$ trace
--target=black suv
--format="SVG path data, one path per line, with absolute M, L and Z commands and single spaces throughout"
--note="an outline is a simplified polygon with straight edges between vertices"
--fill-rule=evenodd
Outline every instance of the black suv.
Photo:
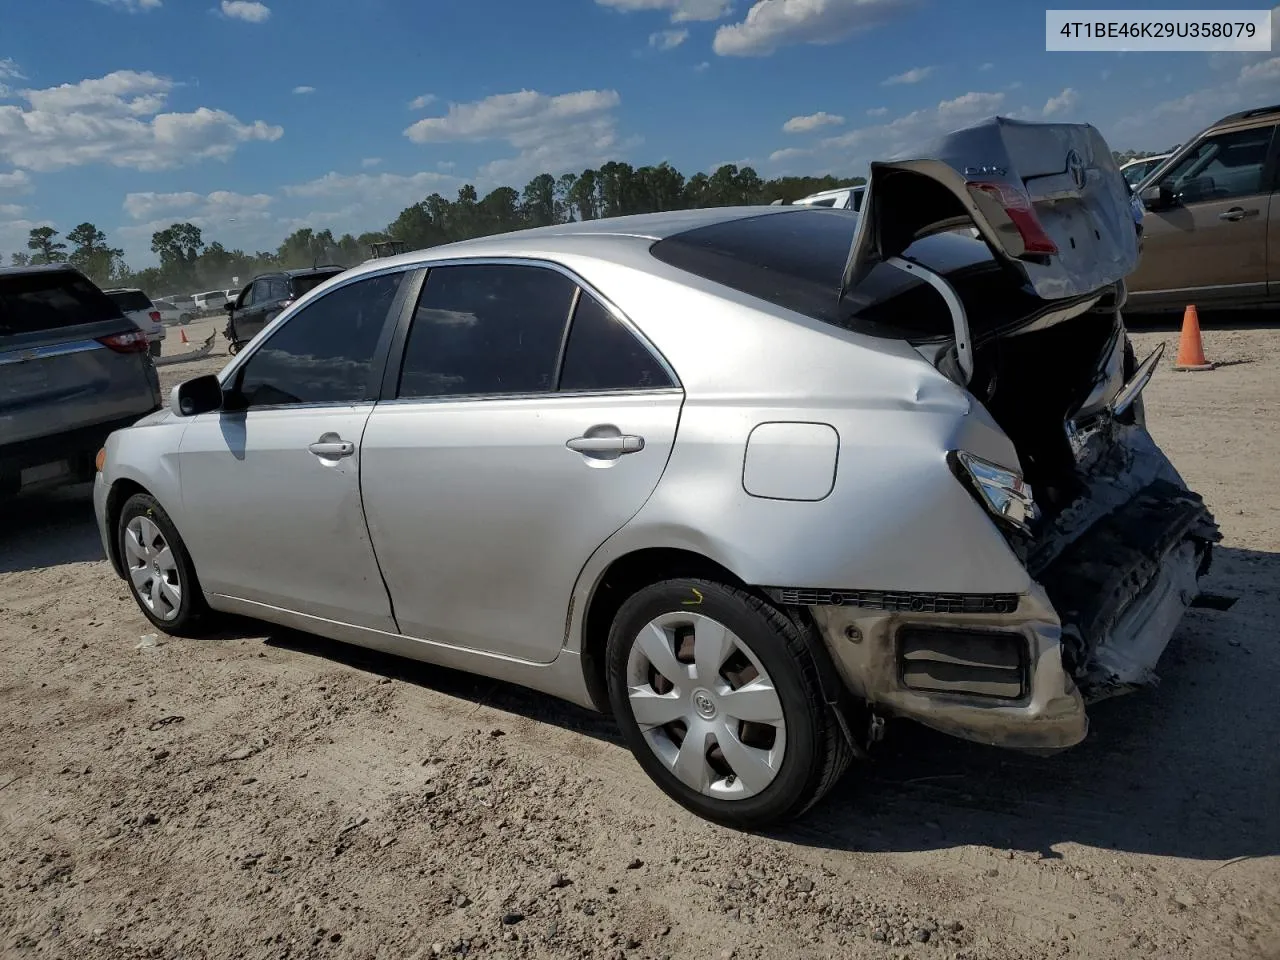
M 230 318 L 223 333 L 229 344 L 229 352 L 235 354 L 290 304 L 325 281 L 348 269 L 337 265 L 326 265 L 311 268 L 281 271 L 257 276 L 243 289 L 235 300 L 225 306 Z

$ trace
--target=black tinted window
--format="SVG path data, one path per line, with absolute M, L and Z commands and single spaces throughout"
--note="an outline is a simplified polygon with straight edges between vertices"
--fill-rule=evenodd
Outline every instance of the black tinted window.
M 520 266 L 479 265 L 435 267 L 429 272 L 407 340 L 398 396 L 405 397 L 526 393 L 552 390 L 561 340 L 575 287 L 565 276 L 544 268 Z
M 16 335 L 122 318 L 119 308 L 86 278 L 69 271 L 53 271 L 16 274 L 7 276 L 0 274 L 0 335 Z
M 1265 127 L 1228 133 L 1208 138 L 1199 144 L 1170 171 L 1165 179 L 1171 181 L 1173 191 L 1183 203 L 1222 200 L 1265 192 L 1263 173 L 1275 127 Z
M 586 390 L 630 390 L 673 386 L 669 376 L 645 345 L 638 340 L 627 327 L 592 297 L 584 292 L 575 311 L 561 375 L 560 389 L 565 391 Z
M 354 402 L 374 399 L 378 372 L 372 369 L 377 344 L 403 275 L 399 273 L 356 282 L 328 293 L 293 316 L 252 355 L 240 375 L 240 390 L 250 406 L 297 403 Z
M 297 276 L 291 279 L 295 297 L 300 297 L 342 271 L 314 273 Z
M 123 311 L 151 311 L 153 302 L 141 291 L 122 291 L 120 292 L 112 292 L 105 294 Z

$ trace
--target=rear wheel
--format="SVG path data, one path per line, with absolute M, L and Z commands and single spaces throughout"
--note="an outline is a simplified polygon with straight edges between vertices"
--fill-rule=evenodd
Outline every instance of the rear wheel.
M 196 635 L 206 626 L 208 611 L 190 555 L 170 518 L 157 501 L 147 493 L 139 493 L 130 497 L 122 509 L 117 527 L 120 554 L 133 597 L 150 622 L 167 633 L 182 636 Z
M 819 800 L 847 767 L 851 754 L 821 693 L 815 666 L 799 628 L 778 611 L 747 592 L 710 581 L 680 578 L 645 587 L 623 604 L 614 621 L 606 652 L 609 693 L 613 712 L 637 761 L 670 797 L 701 816 L 736 828 L 757 829 L 798 816 Z

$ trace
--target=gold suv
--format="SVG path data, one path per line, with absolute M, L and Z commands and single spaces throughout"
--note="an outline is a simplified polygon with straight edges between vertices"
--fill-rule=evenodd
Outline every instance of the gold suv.
M 1211 309 L 1280 305 L 1280 202 L 1276 195 L 1280 174 L 1280 105 L 1238 112 L 1219 121 L 1188 142 L 1138 184 L 1136 191 L 1146 209 L 1143 221 L 1144 251 L 1138 268 L 1128 279 L 1130 297 L 1127 309 L 1134 312 L 1174 310 L 1191 303 Z

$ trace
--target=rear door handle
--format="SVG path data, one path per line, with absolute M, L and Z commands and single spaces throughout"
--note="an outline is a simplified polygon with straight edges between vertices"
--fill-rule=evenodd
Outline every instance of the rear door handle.
M 609 436 L 584 436 L 571 439 L 565 445 L 570 449 L 588 456 L 604 457 L 625 455 L 643 450 L 645 442 L 643 437 L 632 435 L 623 435 Z
M 1219 219 L 1225 221 L 1230 221 L 1234 222 L 1259 215 L 1260 211 L 1259 209 L 1246 210 L 1240 207 L 1236 207 L 1219 214 Z
M 311 443 L 308 447 L 309 452 L 318 457 L 327 460 L 336 460 L 352 456 L 356 450 L 354 442 L 342 440 L 339 434 L 330 432 L 322 435 L 318 441 Z

